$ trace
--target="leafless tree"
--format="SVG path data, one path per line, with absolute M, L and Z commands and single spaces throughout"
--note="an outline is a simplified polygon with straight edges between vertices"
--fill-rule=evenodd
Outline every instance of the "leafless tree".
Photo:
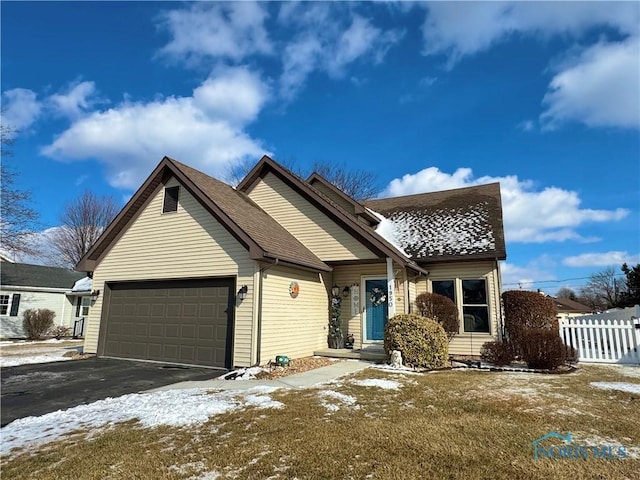
M 625 290 L 625 283 L 624 278 L 620 278 L 615 269 L 610 266 L 602 271 L 592 274 L 588 282 L 580 291 L 580 298 L 582 302 L 594 308 L 602 310 L 619 306 L 621 298 L 621 292 Z
M 556 295 L 557 298 L 563 298 L 576 301 L 577 300 L 577 296 L 575 292 L 570 288 L 566 287 L 562 287 L 557 290 Z
M 27 190 L 20 190 L 16 184 L 18 173 L 7 165 L 7 159 L 13 155 L 11 148 L 14 141 L 15 129 L 0 124 L 0 153 L 2 160 L 0 167 L 0 179 L 1 187 L 0 249 L 10 254 L 19 256 L 24 255 L 37 255 L 38 251 L 33 241 L 34 237 L 33 233 L 37 226 L 38 214 L 31 206 L 31 192 Z
M 66 205 L 63 213 L 60 218 L 61 226 L 51 233 L 51 243 L 53 254 L 57 256 L 57 263 L 63 266 L 74 267 L 88 251 L 104 230 L 119 212 L 120 208 L 112 196 L 105 196 L 99 197 L 89 191 L 85 191 L 80 197 Z
M 370 171 L 354 169 L 350 170 L 343 164 L 338 164 L 321 161 L 315 161 L 310 172 L 298 167 L 295 160 L 288 158 L 278 160 L 280 164 L 292 171 L 296 175 L 304 179 L 314 172 L 319 174 L 345 193 L 353 198 L 357 200 L 366 200 L 374 197 L 381 190 L 377 184 L 377 177 L 375 173 Z M 254 165 L 251 161 L 245 159 L 244 161 L 229 166 L 225 176 L 228 181 L 233 184 L 238 184 L 250 171 Z
M 365 200 L 373 198 L 380 190 L 375 172 L 356 169 L 350 170 L 343 164 L 338 164 L 326 162 L 315 162 L 313 165 L 313 171 L 319 174 L 345 193 L 353 198 L 357 200 Z

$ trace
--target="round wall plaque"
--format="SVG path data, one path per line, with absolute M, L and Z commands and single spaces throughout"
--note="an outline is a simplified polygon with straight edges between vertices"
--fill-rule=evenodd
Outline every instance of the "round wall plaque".
M 293 281 L 290 284 L 289 289 L 289 293 L 292 298 L 296 298 L 298 296 L 299 292 L 299 285 L 297 282 Z

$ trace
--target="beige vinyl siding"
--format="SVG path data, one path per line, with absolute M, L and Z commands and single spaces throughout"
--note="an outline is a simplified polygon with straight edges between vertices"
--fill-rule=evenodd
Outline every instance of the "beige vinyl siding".
M 162 186 L 154 194 L 150 202 L 101 261 L 94 272 L 93 287 L 104 292 L 104 283 L 108 281 L 118 281 L 237 276 L 237 286 L 248 285 L 247 299 L 236 306 L 234 331 L 233 364 L 237 366 L 251 366 L 251 354 L 253 315 L 253 277 L 256 263 L 249 258 L 247 250 L 184 188 L 180 188 L 178 211 L 162 214 L 163 192 Z M 103 295 L 101 294 L 90 310 L 85 339 L 85 352 L 95 353 L 97 349 Z M 165 185 L 169 187 L 180 185 L 174 178 Z
M 379 263 L 377 264 L 369 264 L 342 266 L 335 267 L 333 273 L 333 283 L 337 285 L 342 289 L 346 286 L 361 285 L 362 280 L 362 276 L 378 276 L 386 279 L 386 263 Z M 356 315 L 352 316 L 351 305 L 351 296 L 343 298 L 341 306 L 341 322 L 344 335 L 353 334 L 355 341 L 354 348 L 361 348 L 362 344 L 362 317 L 360 313 Z M 394 268 L 396 275 L 395 287 L 396 309 L 396 313 L 402 313 L 405 311 L 403 274 L 399 266 L 394 264 Z M 361 311 L 364 299 L 360 298 L 360 311 Z
M 276 355 L 286 355 L 293 359 L 311 356 L 315 350 L 326 348 L 329 312 L 329 292 L 326 281 L 321 274 L 282 267 L 271 267 L 263 273 L 263 293 L 261 349 L 260 363 L 265 364 L 270 360 L 275 360 Z M 290 284 L 294 281 L 299 283 L 299 295 L 295 298 L 291 297 L 289 292 Z
M 73 334 L 73 329 L 76 318 L 75 315 L 76 306 L 75 304 L 77 296 L 73 295 L 66 296 L 65 294 L 65 301 L 63 325 L 69 327 L 71 330 L 70 334 Z
M 332 189 L 320 182 L 316 182 L 312 184 L 314 188 L 322 193 L 343 209 L 348 213 L 355 216 L 355 209 L 353 205 L 338 194 L 335 193 Z
M 264 178 L 258 181 L 249 194 L 250 198 L 315 254 L 323 261 L 331 261 L 365 259 L 377 258 L 377 256 L 358 241 L 339 225 L 305 199 L 272 173 L 268 173 Z
M 465 279 L 477 279 L 482 278 L 486 279 L 490 324 L 490 333 L 460 333 L 454 336 L 449 346 L 449 353 L 456 355 L 479 355 L 481 347 L 485 342 L 493 340 L 500 334 L 500 306 L 499 273 L 497 269 L 497 262 L 490 260 L 489 261 L 463 262 L 457 262 L 437 264 L 430 264 L 427 268 L 429 272 L 429 277 L 419 277 L 417 284 L 417 293 L 432 291 L 430 282 L 434 280 Z M 462 326 L 462 315 L 460 311 L 460 321 Z
M 30 287 L 14 288 L 8 287 L 4 287 L 0 290 L 0 294 L 9 296 L 9 304 L 6 315 L 0 316 L 0 337 L 5 338 L 24 338 L 25 336 L 22 326 L 23 322 L 23 315 L 26 310 L 33 309 L 47 309 L 55 312 L 54 325 L 70 326 L 68 316 L 69 308 L 65 293 L 62 291 L 41 291 L 29 290 Z M 20 301 L 18 309 L 17 316 L 10 316 L 11 306 L 13 299 L 13 294 L 20 294 Z

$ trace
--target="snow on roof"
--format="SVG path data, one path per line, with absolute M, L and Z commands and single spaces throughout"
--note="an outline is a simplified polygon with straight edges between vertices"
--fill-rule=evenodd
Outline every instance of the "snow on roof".
M 394 223 L 382 215 L 368 208 L 366 210 L 378 219 L 379 223 L 375 228 L 376 233 L 383 237 L 388 242 L 393 246 L 403 255 L 408 258 L 412 256 L 405 252 L 400 241 L 399 241 L 397 229 Z
M 76 281 L 73 286 L 72 289 L 73 292 L 87 291 L 91 291 L 92 287 L 92 279 L 88 277 L 85 277 L 81 279 Z
M 491 230 L 487 230 L 486 226 L 488 222 L 488 203 L 484 203 L 475 205 L 466 211 L 462 209 L 444 209 L 430 212 L 418 211 L 398 211 L 391 214 L 390 219 L 370 209 L 367 209 L 381 221 L 376 228 L 376 232 L 397 248 L 404 255 L 410 258 L 419 258 L 448 255 L 466 255 L 489 252 L 496 249 L 495 239 Z
M 395 211 L 389 220 L 393 223 L 393 228 L 396 238 L 402 249 L 412 254 L 414 258 L 451 255 L 469 255 L 495 251 L 496 244 L 492 229 L 487 228 L 489 215 L 488 202 L 483 202 L 466 209 L 457 208 L 449 209 L 442 209 L 428 212 L 422 211 Z
M 384 216 L 389 223 L 377 232 L 391 237 L 393 243 L 399 247 L 415 261 L 451 258 L 482 258 L 493 257 L 501 259 L 506 258 L 503 227 L 500 188 L 498 183 L 494 183 L 444 191 L 424 193 L 365 201 L 366 206 Z

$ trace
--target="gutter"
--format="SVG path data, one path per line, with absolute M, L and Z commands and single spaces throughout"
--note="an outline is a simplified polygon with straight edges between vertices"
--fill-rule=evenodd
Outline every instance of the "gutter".
M 257 348 L 256 357 L 256 364 L 253 366 L 260 366 L 261 358 L 261 343 L 262 321 L 263 290 L 263 273 L 269 269 L 280 264 L 279 258 L 274 258 L 274 263 L 265 267 L 259 269 L 259 283 L 258 302 L 257 329 L 256 350 Z

